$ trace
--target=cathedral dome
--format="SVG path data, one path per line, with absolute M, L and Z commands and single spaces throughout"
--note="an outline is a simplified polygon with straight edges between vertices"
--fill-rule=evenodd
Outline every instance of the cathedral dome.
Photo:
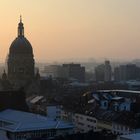
M 24 35 L 24 25 L 23 25 L 21 17 L 20 16 L 20 21 L 18 25 L 18 29 L 17 36 L 13 42 L 12 42 L 10 47 L 9 50 L 9 54 L 7 59 L 8 73 L 8 79 L 12 84 L 14 88 L 18 88 L 23 86 L 23 87 L 34 79 L 35 75 L 34 71 L 35 69 L 35 64 L 33 52 L 33 49 L 30 43 L 26 38 Z M 5 76 L 5 73 L 4 74 Z
M 20 21 L 18 25 L 18 34 L 17 38 L 13 41 L 10 47 L 9 52 L 11 54 L 33 54 L 33 52 L 32 47 L 30 43 L 24 36 L 24 28 L 21 17 L 20 20 Z
M 30 54 L 34 53 L 32 51 L 32 47 L 29 41 L 23 36 L 22 37 L 18 36 L 12 43 L 10 47 L 10 54 L 27 53 L 26 54 L 30 53 Z

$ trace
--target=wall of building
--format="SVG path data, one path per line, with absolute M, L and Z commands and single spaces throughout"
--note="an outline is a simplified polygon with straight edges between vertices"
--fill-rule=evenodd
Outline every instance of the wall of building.
M 88 132 L 90 130 L 97 131 L 97 119 L 96 118 L 85 115 L 80 114 L 76 113 L 74 116 L 73 121 L 76 128 L 76 131 L 79 131 L 83 133 L 84 132 Z
M 59 105 L 55 106 L 47 106 L 47 116 L 51 118 L 58 119 L 62 118 L 61 117 L 61 106 L 57 106 Z
M 102 129 L 112 130 L 112 122 L 111 121 L 109 122 L 101 120 L 98 120 L 97 127 L 97 129 L 101 130 Z
M 125 135 L 132 133 L 132 130 L 127 126 L 115 123 L 113 123 L 112 126 L 112 133 L 116 134 L 120 134 Z

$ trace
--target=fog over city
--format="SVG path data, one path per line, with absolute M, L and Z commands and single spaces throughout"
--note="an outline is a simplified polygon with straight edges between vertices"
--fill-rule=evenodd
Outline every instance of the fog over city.
M 1 0 L 0 5 L 0 73 L 0 140 L 140 140 L 140 17 L 140 0 Z

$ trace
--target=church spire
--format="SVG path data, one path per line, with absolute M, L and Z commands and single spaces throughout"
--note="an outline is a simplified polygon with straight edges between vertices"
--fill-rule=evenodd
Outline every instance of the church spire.
M 20 23 L 22 23 L 22 16 L 20 14 Z
M 24 27 L 22 21 L 22 16 L 20 14 L 20 21 L 18 25 L 18 37 L 24 37 Z

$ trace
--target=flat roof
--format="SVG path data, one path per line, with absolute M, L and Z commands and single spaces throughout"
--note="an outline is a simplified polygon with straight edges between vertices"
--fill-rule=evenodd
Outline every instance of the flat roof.
M 33 98 L 30 102 L 34 104 L 35 103 L 44 98 L 42 97 L 44 96 L 37 96 Z
M 0 126 L 0 129 L 9 131 L 14 132 L 28 131 L 48 129 L 67 129 L 72 128 L 74 127 L 72 123 L 70 123 L 62 121 L 55 120 L 50 118 L 46 116 L 40 116 L 42 115 L 26 112 L 20 111 L 9 109 L 5 110 L 0 112 L 0 123 L 3 122 L 5 122 L 3 126 Z
M 112 100 L 119 100 L 123 99 L 123 97 L 113 97 Z
M 115 89 L 117 90 L 97 90 L 97 92 L 118 92 L 129 93 L 133 93 L 140 94 L 140 91 L 127 90 L 121 90 Z

